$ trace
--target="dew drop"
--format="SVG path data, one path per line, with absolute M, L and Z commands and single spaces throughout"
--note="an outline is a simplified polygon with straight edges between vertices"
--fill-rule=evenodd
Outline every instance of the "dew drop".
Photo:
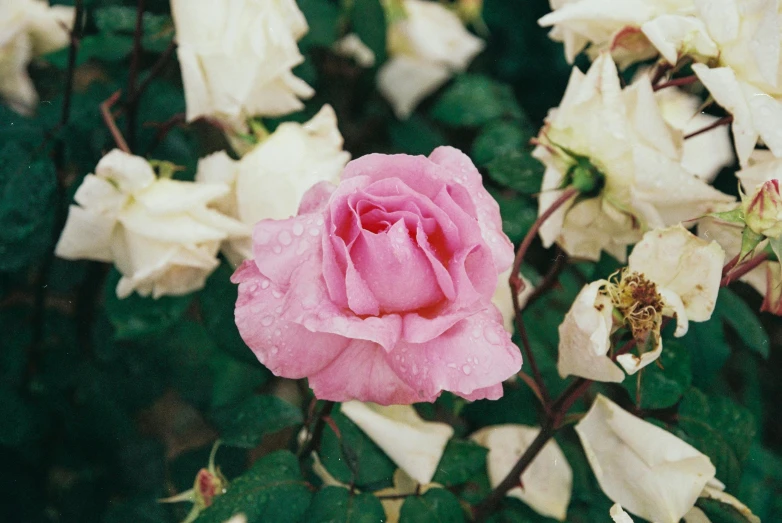
M 267 327 L 271 325 L 274 321 L 274 317 L 270 315 L 269 316 L 265 316 L 261 321 L 262 325 Z
M 292 238 L 289 232 L 287 231 L 283 231 L 279 233 L 278 238 L 279 241 L 282 245 L 287 246 L 291 244 L 292 242 Z
M 314 237 L 319 235 L 320 234 L 320 230 L 317 228 L 313 227 L 308 230 L 309 235 Z
M 320 226 L 324 224 L 324 220 L 321 218 L 320 218 L 316 221 L 316 225 Z
M 281 246 L 277 245 L 273 247 L 273 252 L 276 254 L 280 254 L 282 250 Z
M 490 343 L 496 345 L 500 343 L 501 339 L 496 330 L 488 326 L 484 328 L 484 335 L 486 340 Z
M 270 284 L 269 280 L 263 279 L 260 285 L 261 289 L 266 289 L 268 288 Z
M 275 288 L 272 292 L 273 297 L 276 299 L 280 299 L 283 295 L 284 294 L 280 291 L 276 289 Z
M 465 375 L 469 375 L 471 373 L 472 369 L 469 365 L 465 365 L 462 367 L 462 371 L 463 371 Z
M 296 250 L 296 255 L 300 255 L 307 251 L 308 248 L 309 250 L 310 245 L 308 241 L 305 239 L 303 239 L 299 241 L 298 246 Z
M 292 230 L 294 235 L 296 236 L 300 236 L 304 233 L 304 228 L 302 224 L 297 222 L 293 225 Z
M 274 345 L 271 349 L 271 352 L 273 355 L 278 353 L 278 348 L 275 346 Z

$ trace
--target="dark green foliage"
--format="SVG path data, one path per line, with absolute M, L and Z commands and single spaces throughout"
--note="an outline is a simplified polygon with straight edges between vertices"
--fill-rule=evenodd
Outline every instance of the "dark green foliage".
M 412 496 L 407 498 L 402 506 L 400 514 L 400 523 L 459 523 L 465 520 L 461 507 L 457 498 L 447 490 L 435 488 L 428 491 L 421 496 Z
M 382 523 L 386 520 L 385 513 L 379 499 L 375 496 L 370 494 L 351 494 L 346 488 L 336 487 L 326 487 L 315 495 L 304 517 L 305 523 Z

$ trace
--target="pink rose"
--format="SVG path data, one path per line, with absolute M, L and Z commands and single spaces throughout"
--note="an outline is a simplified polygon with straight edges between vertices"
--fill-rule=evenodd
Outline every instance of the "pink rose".
M 335 401 L 362 400 L 386 405 L 434 401 L 444 389 L 471 400 L 502 397 L 502 382 L 520 370 L 521 355 L 503 327 L 502 316 L 491 301 L 499 274 L 512 264 L 513 247 L 502 231 L 498 205 L 483 187 L 481 177 L 469 158 L 454 148 L 439 147 L 429 157 L 371 154 L 346 165 L 338 187 L 324 182 L 313 186 L 303 197 L 298 216 L 285 220 L 263 220 L 255 226 L 253 241 L 254 259 L 243 262 L 231 280 L 240 284 L 235 317 L 240 333 L 262 363 L 278 376 L 295 379 L 307 377 L 316 397 Z

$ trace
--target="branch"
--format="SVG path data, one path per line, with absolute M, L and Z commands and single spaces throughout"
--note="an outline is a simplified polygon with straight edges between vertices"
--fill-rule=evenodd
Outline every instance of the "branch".
M 137 4 L 136 21 L 133 48 L 129 72 L 127 91 L 128 96 L 127 109 L 126 131 L 128 138 L 128 142 L 135 147 L 136 139 L 137 112 L 138 106 L 138 97 L 136 94 L 136 85 L 142 50 L 144 0 L 138 0 Z
M 327 420 L 326 419 L 330 414 L 336 404 L 331 401 L 326 401 L 319 413 L 313 430 L 307 442 L 301 448 L 298 454 L 300 462 L 304 460 L 314 451 L 317 450 L 320 444 Z
M 103 119 L 111 134 L 118 148 L 127 153 L 132 154 L 129 147 L 117 125 L 113 115 L 110 109 L 117 103 L 122 93 L 120 89 L 106 100 L 100 104 L 100 109 Z
M 683 86 L 692 84 L 698 82 L 698 77 L 694 75 L 682 77 L 669 80 L 661 84 L 656 85 L 653 87 L 653 91 L 656 92 L 662 89 L 670 87 L 679 86 Z
M 729 115 L 724 117 L 717 120 L 711 124 L 706 126 L 703 128 L 688 134 L 684 136 L 684 140 L 692 138 L 716 128 L 725 125 L 731 124 L 733 121 L 733 115 Z
M 768 253 L 762 253 L 745 262 L 740 264 L 727 272 L 727 273 L 720 282 L 720 287 L 725 287 L 756 268 L 761 264 L 766 261 L 768 257 Z

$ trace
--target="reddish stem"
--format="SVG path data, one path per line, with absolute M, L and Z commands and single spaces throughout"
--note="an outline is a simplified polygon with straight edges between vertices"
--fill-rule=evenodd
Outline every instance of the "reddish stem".
M 727 275 L 723 277 L 720 283 L 720 287 L 725 287 L 734 281 L 735 281 L 754 269 L 767 260 L 769 254 L 765 253 L 762 253 L 745 262 L 740 264 L 732 270 L 728 271 Z
M 127 153 L 132 154 L 130 149 L 117 125 L 111 109 L 117 102 L 122 94 L 122 90 L 118 90 L 100 105 L 100 109 L 103 119 L 111 134 L 118 148 Z
M 682 77 L 669 80 L 668 81 L 654 86 L 652 91 L 656 92 L 662 89 L 670 87 L 690 85 L 698 81 L 697 76 L 693 75 L 690 76 Z
M 721 127 L 719 126 L 727 125 L 733 122 L 733 116 L 729 115 L 729 116 L 724 117 L 717 120 L 711 124 L 703 128 L 688 134 L 684 136 L 685 140 L 692 138 L 716 128 Z

